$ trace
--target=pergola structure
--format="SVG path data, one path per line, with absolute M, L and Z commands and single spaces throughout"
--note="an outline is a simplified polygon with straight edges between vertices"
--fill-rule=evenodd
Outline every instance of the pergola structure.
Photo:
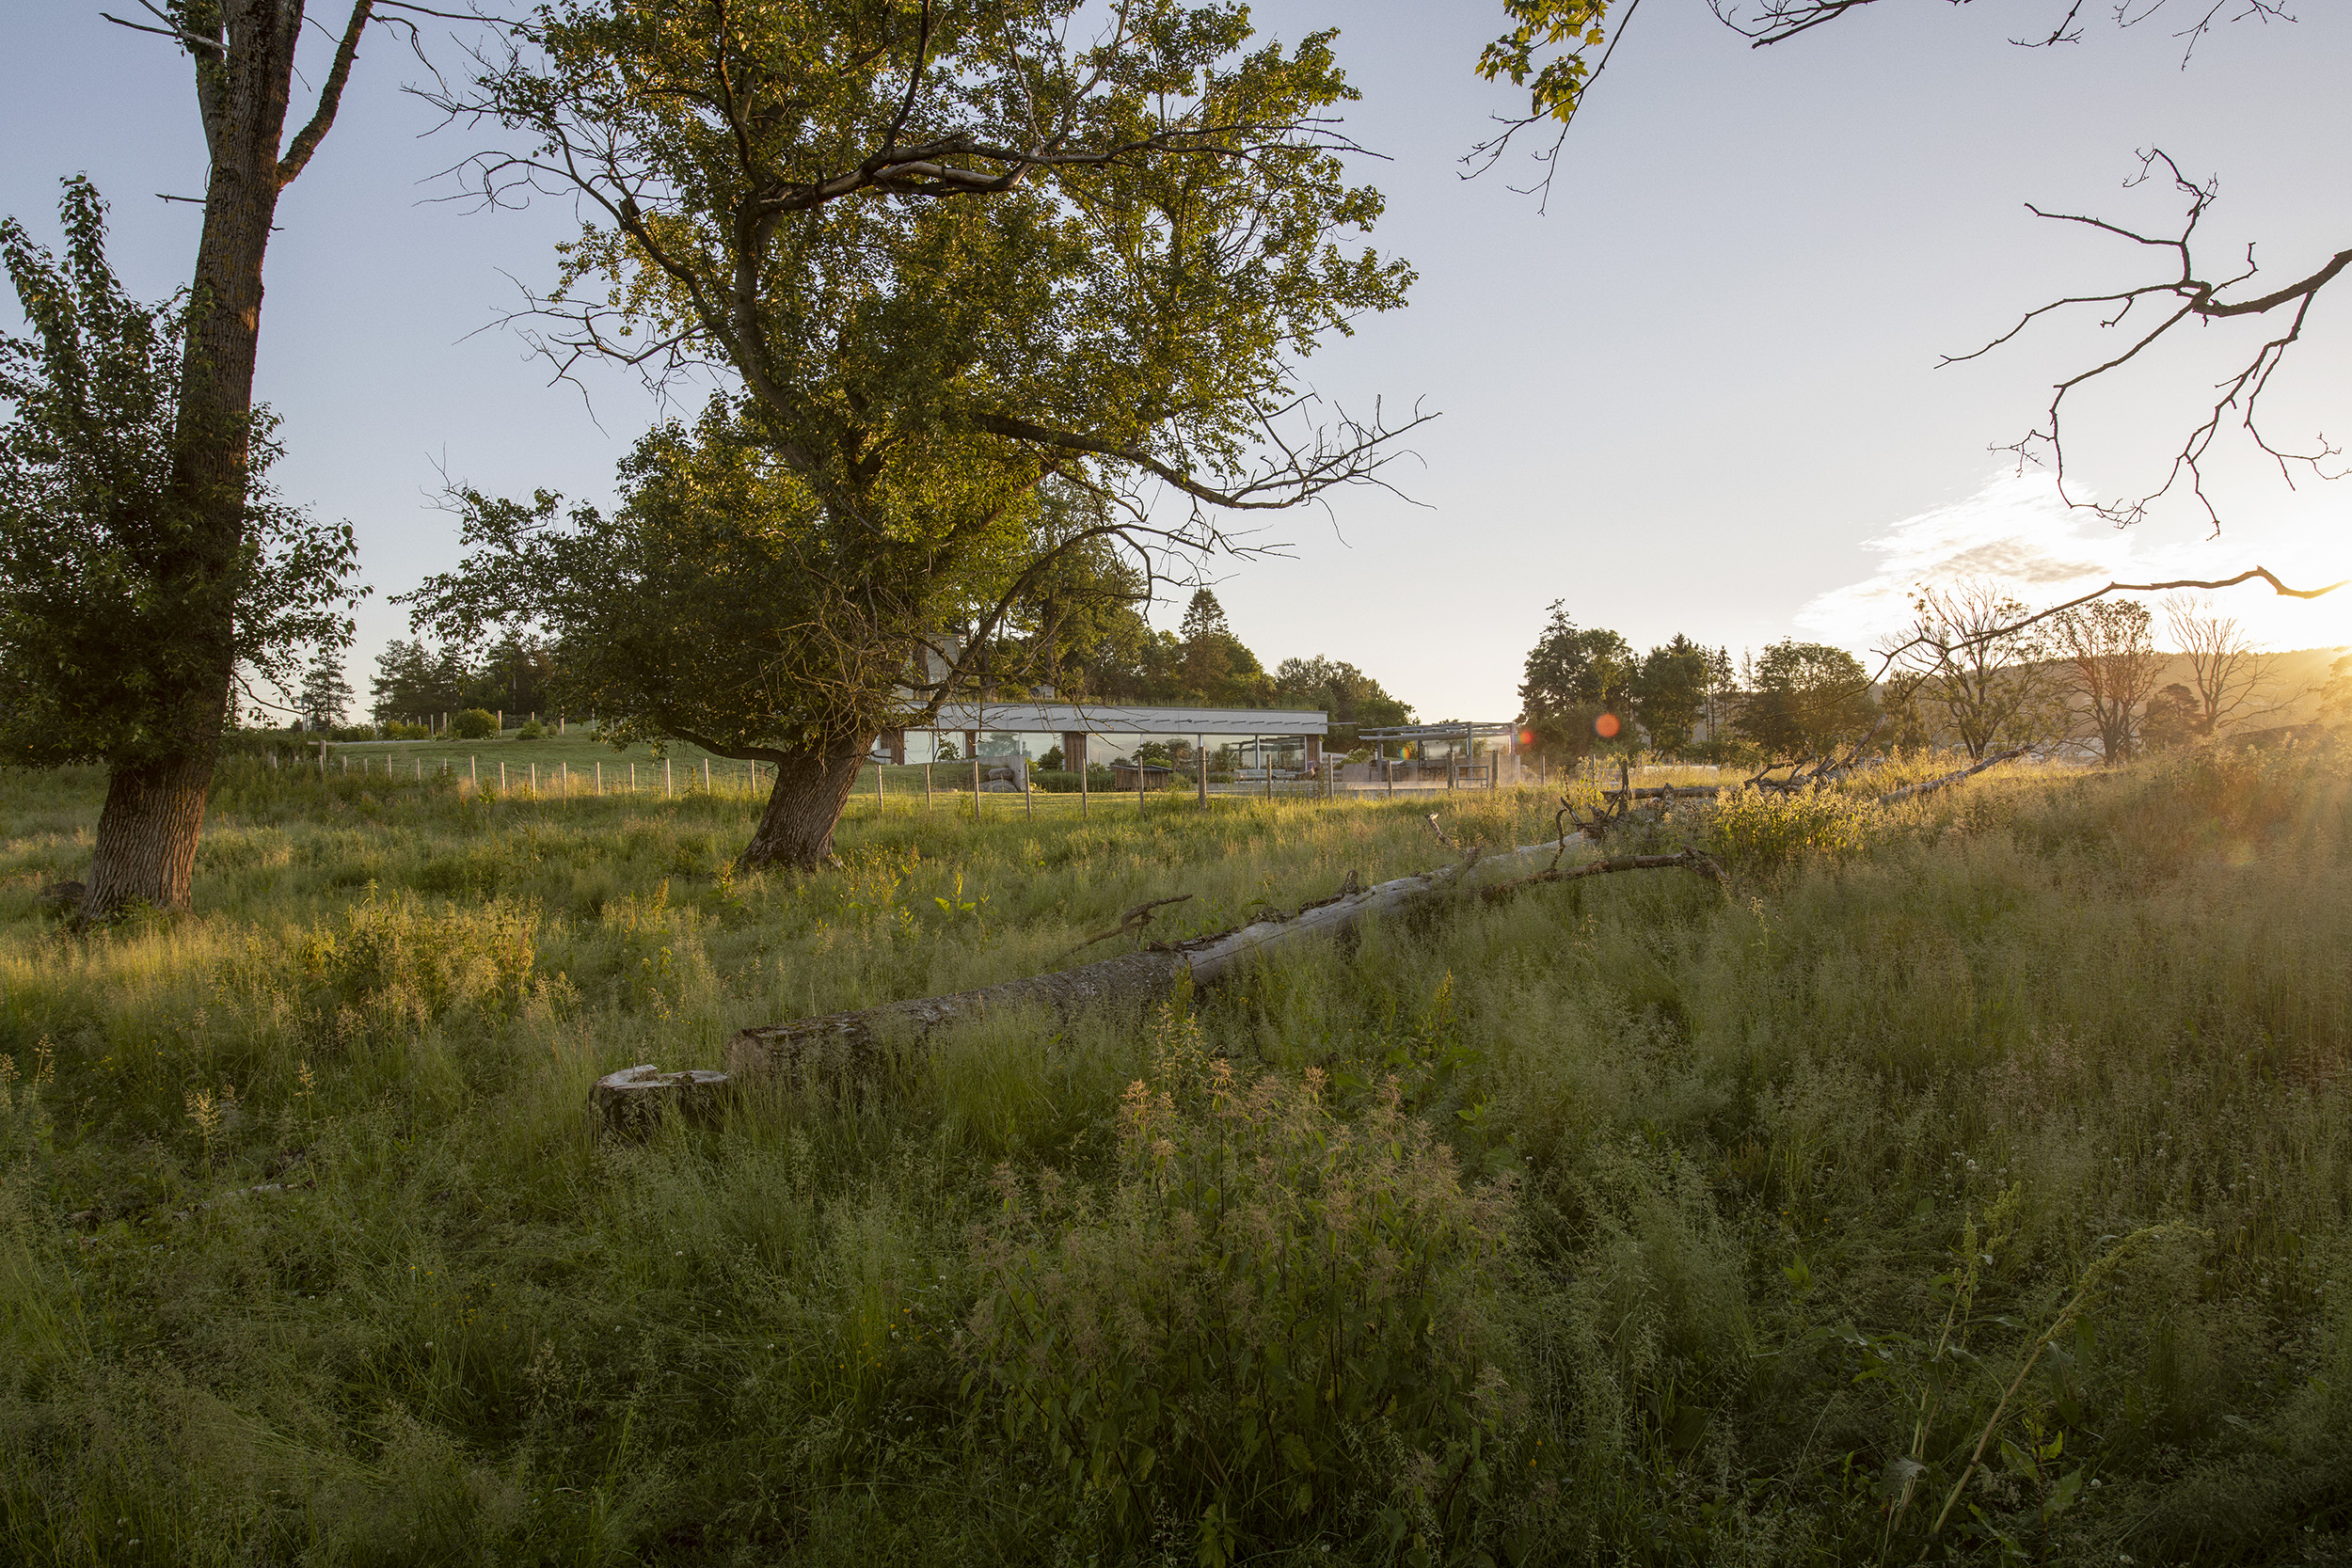
M 1218 708 L 1028 701 L 1025 702 L 955 704 L 944 706 L 927 728 L 935 733 L 962 731 L 967 756 L 977 756 L 979 738 L 984 732 L 1054 735 L 1059 738 L 1067 766 L 1085 779 L 1091 737 L 1099 735 L 1190 736 L 1203 753 L 1209 739 L 1246 739 L 1261 745 L 1269 740 L 1302 739 L 1309 771 L 1320 766 L 1322 741 L 1329 733 L 1329 716 L 1323 710 Z M 905 761 L 905 730 L 885 732 L 881 742 L 895 764 Z M 1200 798 L 1207 798 L 1207 768 L 1196 768 Z
M 1375 742 L 1375 768 L 1386 768 L 1390 762 L 1385 753 L 1387 742 L 1435 741 L 1458 742 L 1466 753 L 1473 752 L 1476 737 L 1496 736 L 1518 736 L 1518 726 L 1511 722 L 1454 721 L 1436 723 L 1363 728 L 1357 730 L 1358 740 Z M 1448 784 L 1452 788 L 1456 777 L 1456 766 L 1449 762 Z

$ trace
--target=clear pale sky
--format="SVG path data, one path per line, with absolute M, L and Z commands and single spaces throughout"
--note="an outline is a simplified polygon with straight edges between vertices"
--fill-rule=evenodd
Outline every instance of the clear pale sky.
M 1420 269 L 1412 303 L 1310 363 L 1327 397 L 1441 411 L 1398 475 L 1416 505 L 1364 492 L 1277 525 L 1294 559 L 1230 568 L 1216 586 L 1239 634 L 1267 660 L 1322 652 L 1363 666 L 1428 718 L 1509 718 L 1521 659 L 1553 598 L 1643 647 L 1680 631 L 1737 652 L 1794 634 L 1866 648 L 1920 577 L 1997 569 L 2031 600 L 2117 573 L 2217 577 L 2259 562 L 2295 578 L 2352 577 L 2352 480 L 2290 488 L 2248 461 L 2218 463 L 2223 536 L 2181 506 L 2125 534 L 2058 510 L 2046 485 L 1987 451 L 2036 420 L 2052 380 L 2111 352 L 2116 336 L 2085 325 L 2032 337 L 1976 364 L 1935 370 L 2049 297 L 2153 279 L 2162 256 L 2031 218 L 2024 201 L 2169 230 L 2180 204 L 2168 189 L 2122 187 L 2152 143 L 2223 186 L 2207 226 L 2210 276 L 2252 239 L 2266 279 L 2285 281 L 2352 240 L 2352 7 L 2310 5 L 2298 23 L 2221 26 L 2183 70 L 2173 6 L 2123 31 L 2095 4 L 2079 44 L 2032 52 L 2009 45 L 2064 9 L 2051 0 L 1885 0 L 1793 43 L 1752 52 L 1694 0 L 1654 0 L 1639 13 L 1567 142 L 1547 210 L 1508 187 L 1528 182 L 1524 160 L 1466 182 L 1459 158 L 1516 98 L 1471 73 L 1499 4 L 1282 0 L 1255 9 L 1262 28 L 1286 39 L 1329 24 L 1362 99 L 1349 129 L 1390 161 L 1362 167 L 1391 201 L 1375 241 Z M 379 34 L 362 55 L 333 135 L 284 202 L 269 260 L 259 392 L 284 416 L 286 495 L 358 527 L 370 599 L 351 675 L 363 694 L 375 650 L 406 626 L 388 597 L 455 559 L 453 523 L 431 504 L 443 472 L 488 489 L 607 498 L 615 459 L 655 414 L 645 394 L 617 376 L 561 388 L 496 320 L 522 279 L 546 282 L 569 212 L 474 213 L 434 177 L 475 145 L 399 89 L 421 72 L 405 47 Z M 154 297 L 185 281 L 196 210 L 153 198 L 200 192 L 201 145 L 185 60 L 162 40 L 114 28 L 85 0 L 5 0 L 0 14 L 0 208 L 52 239 L 57 177 L 87 170 L 114 203 L 114 258 L 134 291 Z M 2207 330 L 2084 404 L 2078 482 L 2104 496 L 2142 487 L 2199 413 L 2197 392 L 2258 337 Z M 2352 437 L 2352 281 L 2323 299 L 2267 400 L 2280 436 Z M 2295 606 L 2243 588 L 2228 602 L 2277 647 L 2352 642 L 2352 597 Z

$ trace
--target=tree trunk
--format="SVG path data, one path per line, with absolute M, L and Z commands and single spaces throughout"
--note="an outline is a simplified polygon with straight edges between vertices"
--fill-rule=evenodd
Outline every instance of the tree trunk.
M 89 886 L 83 902 L 84 917 L 103 917 L 137 902 L 173 911 L 187 906 L 194 861 L 215 760 L 215 747 L 208 746 L 160 761 L 115 766 L 110 773 L 108 793 L 98 823 Z
M 262 267 L 282 181 L 279 154 L 303 7 L 285 0 L 232 0 L 224 9 L 226 62 L 198 65 L 198 93 L 210 155 L 203 222 L 190 294 L 175 434 L 169 518 L 159 520 L 161 575 L 169 595 L 175 657 L 156 672 L 154 728 L 137 754 L 111 758 L 109 794 L 98 825 L 86 917 L 104 918 L 134 898 L 183 909 L 236 661 L 236 603 L 247 520 L 252 395 L 262 293 Z
M 738 863 L 744 870 L 782 866 L 802 870 L 818 870 L 833 859 L 833 834 L 874 737 L 870 734 L 828 741 L 809 750 L 774 755 L 777 777 L 759 824 Z

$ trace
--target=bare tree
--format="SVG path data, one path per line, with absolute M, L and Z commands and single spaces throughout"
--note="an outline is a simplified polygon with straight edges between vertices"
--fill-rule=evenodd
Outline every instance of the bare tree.
M 2192 688 L 2200 706 L 2195 728 L 2200 735 L 2213 736 L 2262 693 L 2276 664 L 2276 657 L 2257 649 L 2234 618 L 2222 615 L 2210 594 L 2171 595 L 2163 603 L 2167 626 L 2175 644 L 2192 666 Z
M 2138 601 L 2107 599 L 2073 608 L 2052 618 L 2049 624 L 2070 693 L 2083 702 L 2082 714 L 2100 744 L 2104 762 L 2112 767 L 2131 759 L 2137 740 L 2141 705 L 2153 690 L 2165 659 L 2153 647 L 2151 612 Z
M 2312 260 L 2300 275 L 2276 286 L 2258 285 L 2254 246 L 2216 270 L 2195 251 L 2198 225 L 2219 196 L 2217 179 L 2193 180 L 2159 147 L 2142 150 L 2133 186 L 2162 176 L 2186 203 L 2184 217 L 2171 232 L 2148 232 L 2094 215 L 2026 208 L 2038 216 L 2096 230 L 2153 252 L 2162 269 L 2128 286 L 2058 298 L 2026 310 L 2009 330 L 1969 353 L 1943 356 L 1944 366 L 1973 360 L 2012 341 L 2044 317 L 2088 309 L 2104 327 L 2136 326 L 2124 348 L 2057 382 L 2040 422 L 2002 450 L 2050 467 L 2068 504 L 2122 525 L 2140 521 L 2159 498 L 2185 489 L 2217 534 L 2222 512 L 2206 488 L 2206 464 L 2215 443 L 2233 431 L 2285 477 L 2343 477 L 2339 450 L 2319 432 L 2296 443 L 2277 439 L 2262 423 L 2260 401 L 2303 332 L 2319 293 L 2352 266 L 2352 245 Z M 2069 484 L 2064 421 L 2074 392 L 2136 362 L 2180 329 L 2256 322 L 2278 324 L 2247 344 L 2242 358 L 2216 385 L 2214 401 L 2175 449 L 2160 483 L 2126 499 L 2102 502 Z M 1560 127 L 1559 138 L 1535 154 L 1548 191 L 1568 124 L 1610 60 L 1640 0 L 1503 0 L 1513 29 L 1486 48 L 1477 69 L 1490 80 L 1503 78 L 1529 90 L 1528 113 L 1501 119 L 1502 132 L 1474 150 L 1468 161 L 1490 166 L 1518 133 L 1549 119 Z M 1759 48 L 1790 40 L 1877 0 L 1709 0 L 1719 19 Z M 2292 22 L 2280 0 L 2136 0 L 2112 8 L 2118 25 L 2132 26 L 2162 15 L 2176 22 L 2185 65 L 2197 43 L 2220 21 Z M 2048 27 L 2010 40 L 2027 48 L 2077 41 L 2084 0 L 2054 0 Z
M 2027 619 L 2027 609 L 1994 583 L 1978 578 L 1945 587 L 1921 587 L 1913 597 L 1915 619 L 1899 664 L 1909 671 L 1917 697 L 1939 714 L 1975 761 L 1996 744 L 2012 745 L 2045 739 L 2059 719 L 2053 712 L 2058 681 L 2044 627 Z

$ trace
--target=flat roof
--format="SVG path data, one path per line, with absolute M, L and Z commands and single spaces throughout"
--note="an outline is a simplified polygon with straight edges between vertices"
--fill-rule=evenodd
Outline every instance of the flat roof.
M 1454 721 L 1448 722 L 1358 729 L 1359 739 L 1387 739 L 1442 738 L 1470 735 L 1514 734 L 1518 728 L 1516 724 L 1499 721 Z
M 948 705 L 930 722 L 910 728 L 943 731 L 1002 731 L 1015 733 L 1136 733 L 1148 735 L 1288 737 L 1328 735 L 1330 722 L 1325 710 L 1304 710 L 1126 705 L 1083 703 L 1011 702 Z

